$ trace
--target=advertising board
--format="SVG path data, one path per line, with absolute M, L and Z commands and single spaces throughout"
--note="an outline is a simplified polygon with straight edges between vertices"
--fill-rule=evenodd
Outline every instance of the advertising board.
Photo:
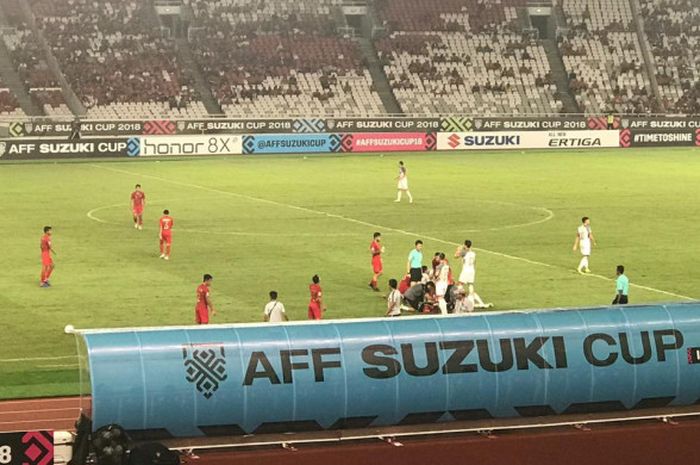
M 238 135 L 195 135 L 191 136 L 146 136 L 132 139 L 139 139 L 139 151 L 137 155 L 142 156 L 172 156 L 195 155 L 205 156 L 210 155 L 234 155 L 242 153 L 242 136 Z
M 138 154 L 138 147 L 133 139 L 121 138 L 97 138 L 74 141 L 69 141 L 65 139 L 8 139 L 0 141 L 0 160 L 22 160 L 45 159 L 81 158 L 100 158 L 133 156 Z
M 311 134 L 305 134 L 269 135 L 265 134 L 261 135 L 249 135 L 243 136 L 243 154 L 274 154 L 297 153 L 320 153 L 337 152 L 341 151 L 341 136 L 337 134 Z
M 555 148 L 562 149 L 619 147 L 619 130 L 582 130 L 580 131 L 507 131 L 485 132 L 467 132 L 437 133 L 437 150 L 485 150 L 508 149 L 536 149 Z

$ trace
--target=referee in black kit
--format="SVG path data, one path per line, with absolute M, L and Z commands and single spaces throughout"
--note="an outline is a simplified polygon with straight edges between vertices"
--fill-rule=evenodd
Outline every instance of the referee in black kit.
M 71 123 L 71 132 L 69 138 L 69 140 L 80 140 L 81 138 L 81 122 L 80 120 L 77 116 Z

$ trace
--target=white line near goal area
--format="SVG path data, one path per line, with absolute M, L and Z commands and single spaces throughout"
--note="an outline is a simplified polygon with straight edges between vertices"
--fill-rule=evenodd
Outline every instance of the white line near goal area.
M 226 191 L 196 184 L 179 181 L 152 175 L 95 164 L 90 164 L 95 168 L 133 176 L 138 176 L 176 185 L 204 191 L 248 200 L 252 201 L 291 209 L 348 222 L 376 229 L 391 231 L 408 236 L 429 240 L 449 245 L 458 246 L 462 244 L 426 235 L 400 229 L 380 225 L 341 215 L 294 205 L 234 192 Z M 558 266 L 509 254 L 499 252 L 481 248 L 474 248 L 475 250 L 492 255 L 529 264 L 552 269 L 568 270 Z M 686 300 L 696 300 L 695 298 L 647 286 L 630 283 L 631 287 Z M 587 274 L 587 276 L 607 281 L 614 282 L 614 279 L 599 274 Z

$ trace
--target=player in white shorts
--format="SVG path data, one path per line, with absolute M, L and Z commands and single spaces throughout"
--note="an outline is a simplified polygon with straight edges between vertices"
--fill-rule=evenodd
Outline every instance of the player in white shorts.
M 440 264 L 437 266 L 435 274 L 436 284 L 436 293 L 438 300 L 438 305 L 442 314 L 447 315 L 447 304 L 445 298 L 449 284 L 449 278 L 450 268 L 444 253 L 440 253 L 439 256 L 440 260 Z
M 587 217 L 583 217 L 581 226 L 578 226 L 575 241 L 573 248 L 574 251 L 580 249 L 582 257 L 576 271 L 582 274 L 591 272 L 589 268 L 589 259 L 591 252 L 592 245 L 596 245 L 596 244 L 590 225 L 590 219 Z
M 395 202 L 400 202 L 402 197 L 402 193 L 405 191 L 409 199 L 409 203 L 413 203 L 413 199 L 408 187 L 407 171 L 404 165 L 403 161 L 399 161 L 399 176 L 396 178 L 398 182 L 398 190 L 397 197 Z
M 465 240 L 464 245 L 457 248 L 454 257 L 463 259 L 463 267 L 459 277 L 459 284 L 467 286 L 468 293 L 468 297 L 473 300 L 475 308 L 488 308 L 493 307 L 493 303 L 485 303 L 475 291 L 474 285 L 475 281 L 475 271 L 476 253 L 471 249 L 472 245 L 472 240 Z

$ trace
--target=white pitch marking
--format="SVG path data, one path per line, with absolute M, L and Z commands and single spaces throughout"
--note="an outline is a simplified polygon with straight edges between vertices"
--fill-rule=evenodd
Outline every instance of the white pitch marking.
M 77 364 L 52 364 L 50 365 L 37 365 L 37 368 L 41 369 L 58 368 L 72 368 L 79 367 L 79 365 Z
M 228 236 L 243 236 L 266 237 L 318 237 L 317 233 L 280 233 L 258 232 L 217 231 L 183 228 L 177 227 L 178 232 L 205 234 L 219 235 Z M 94 208 L 85 214 L 90 219 L 103 224 L 120 226 L 123 223 L 105 220 L 96 216 L 95 213 L 108 209 L 124 206 L 122 202 L 118 204 L 108 205 Z M 359 233 L 334 233 L 333 236 L 359 236 Z M 156 228 L 144 227 L 143 229 L 147 231 L 151 230 L 156 231 Z M 151 201 L 151 205 L 155 203 Z
M 113 208 L 124 205 L 123 203 L 119 203 L 117 204 L 109 205 L 95 208 L 87 212 L 87 217 L 97 222 L 104 224 L 113 224 L 109 222 L 101 219 L 93 215 L 96 213 L 96 212 L 110 208 Z
M 373 228 L 396 232 L 404 235 L 421 238 L 450 245 L 460 246 L 461 244 L 421 234 L 371 223 L 345 216 L 308 208 L 247 195 L 174 180 L 152 175 L 148 175 L 99 165 L 91 164 L 92 167 L 124 174 L 154 179 L 159 181 L 225 195 L 292 209 L 337 219 Z M 534 260 L 481 248 L 473 248 L 479 251 L 496 256 L 552 269 L 562 268 L 557 266 Z M 642 289 L 687 300 L 697 300 L 691 297 L 646 286 L 630 283 L 631 287 Z M 608 281 L 615 281 L 614 279 L 595 274 L 589 274 L 589 276 Z
M 41 361 L 62 360 L 67 359 L 78 358 L 78 355 L 65 355 L 67 356 L 44 357 L 24 358 L 4 359 L 0 359 L 0 363 L 13 363 L 31 361 Z

